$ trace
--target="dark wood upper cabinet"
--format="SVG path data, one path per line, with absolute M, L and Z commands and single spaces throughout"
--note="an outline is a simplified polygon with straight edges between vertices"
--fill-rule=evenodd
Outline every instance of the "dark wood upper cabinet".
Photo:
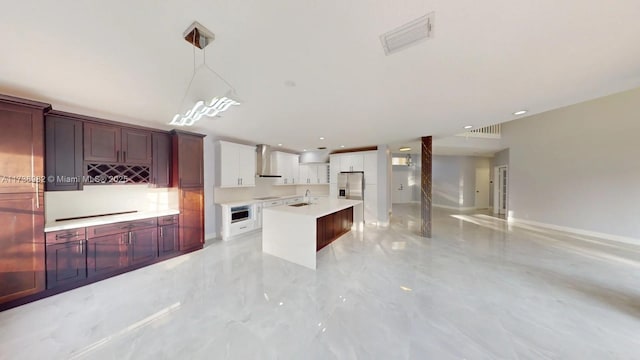
M 158 187 L 170 187 L 171 159 L 171 137 L 165 133 L 153 133 L 152 136 L 153 151 L 152 168 L 152 177 L 151 182 Z
M 82 190 L 83 162 L 83 130 L 82 121 L 68 118 L 60 115 L 56 115 L 55 112 L 50 112 L 46 115 L 45 122 L 45 175 L 47 176 L 46 189 L 48 191 Z
M 124 128 L 116 125 L 84 122 L 84 161 L 89 162 L 111 164 L 117 163 L 130 164 L 151 164 L 152 154 L 151 132 L 137 129 Z
M 204 186 L 203 153 L 203 135 L 195 134 L 173 130 L 172 133 L 172 145 L 173 173 L 172 181 L 173 185 L 182 188 L 200 188 Z
M 121 129 L 122 137 L 122 163 L 129 164 L 151 164 L 152 160 L 152 136 L 150 132 L 135 129 L 123 128 Z
M 88 162 L 105 163 L 121 163 L 121 136 L 120 127 L 112 125 L 105 125 L 87 122 L 84 125 L 84 160 Z

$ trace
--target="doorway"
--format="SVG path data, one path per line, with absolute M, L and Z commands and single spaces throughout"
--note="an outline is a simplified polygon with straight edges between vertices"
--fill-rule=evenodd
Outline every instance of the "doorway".
M 503 215 L 507 215 L 508 199 L 508 166 L 503 165 L 495 167 L 494 174 L 494 211 L 493 209 L 494 214 Z
M 476 184 L 475 185 L 475 209 L 485 209 L 489 208 L 490 179 L 490 168 L 488 167 L 476 168 L 475 179 Z

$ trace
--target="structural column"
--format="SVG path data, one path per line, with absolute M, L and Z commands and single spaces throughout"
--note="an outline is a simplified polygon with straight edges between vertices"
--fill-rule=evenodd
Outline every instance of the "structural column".
M 431 238 L 432 234 L 432 136 L 421 137 L 421 220 L 421 236 Z

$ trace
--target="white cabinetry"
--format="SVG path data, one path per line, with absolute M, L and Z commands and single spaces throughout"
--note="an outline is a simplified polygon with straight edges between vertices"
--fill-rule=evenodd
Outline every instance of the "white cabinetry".
M 299 167 L 299 184 L 329 184 L 329 164 L 300 164 Z
M 250 146 L 223 141 L 219 141 L 216 148 L 217 158 L 216 186 L 224 188 L 235 187 L 248 187 L 255 186 L 256 162 L 256 155 L 255 146 Z
M 294 185 L 299 183 L 298 177 L 299 167 L 299 155 L 277 151 L 271 152 L 272 173 L 282 176 L 277 178 L 276 185 Z
M 348 154 L 341 155 L 340 164 L 340 171 L 364 171 L 364 157 L 362 153 L 352 154 L 346 153 Z

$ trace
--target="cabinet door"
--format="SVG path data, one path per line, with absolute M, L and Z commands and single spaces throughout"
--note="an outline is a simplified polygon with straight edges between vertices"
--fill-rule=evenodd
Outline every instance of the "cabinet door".
M 169 134 L 159 133 L 153 133 L 152 136 L 153 149 L 152 170 L 153 177 L 150 181 L 158 187 L 170 187 L 170 173 L 171 151 L 171 140 Z
M 129 265 L 135 265 L 152 261 L 158 257 L 158 247 L 157 227 L 150 228 L 132 231 L 125 235 L 129 237 L 128 241 L 129 259 Z
M 168 225 L 164 226 L 160 226 L 159 229 L 160 232 L 158 238 L 158 251 L 160 257 L 167 257 L 175 254 L 180 251 L 179 236 L 178 225 Z
M 151 132 L 142 130 L 123 128 L 121 129 L 122 136 L 122 163 L 132 164 L 149 165 L 152 163 L 152 137 Z
M 239 161 L 240 155 L 239 153 L 240 149 L 239 145 L 233 143 L 223 142 L 221 140 L 219 150 L 220 148 L 220 187 L 236 187 L 240 186 L 240 166 Z
M 204 241 L 204 220 L 203 216 L 204 210 L 204 194 L 203 189 L 183 189 L 180 195 L 181 209 L 179 222 L 180 232 L 180 250 L 185 251 L 203 247 Z
M 86 122 L 84 125 L 84 160 L 89 162 L 104 163 L 118 163 L 122 161 L 121 148 L 121 128 L 113 125 L 105 125 Z
M 300 164 L 299 169 L 299 180 L 300 184 L 308 184 L 312 183 L 310 173 L 311 175 L 310 167 L 311 169 L 311 165 Z
M 352 155 L 342 155 L 340 162 L 340 167 L 341 171 L 363 171 L 364 167 L 363 154 L 354 154 Z
M 20 193 L 33 192 L 37 189 L 45 190 L 41 187 L 45 184 L 31 181 L 31 177 L 44 175 L 43 158 L 44 139 L 42 110 L 36 110 L 11 104 L 0 103 L 0 193 Z
M 298 176 L 299 176 L 299 156 L 297 155 L 291 154 L 290 156 L 289 154 L 290 171 L 291 183 L 293 184 L 297 184 L 301 183 Z
M 329 165 L 318 165 L 317 168 L 317 183 L 320 184 L 329 184 Z
M 9 301 L 44 290 L 45 286 L 45 260 L 44 237 L 44 222 L 43 207 L 38 208 L 36 200 L 36 193 L 30 194 L 0 194 L 0 303 Z M 42 198 L 38 202 L 42 205 Z
M 341 156 L 339 155 L 331 155 L 330 158 L 329 171 L 330 169 L 330 183 L 333 184 L 337 184 L 337 180 L 338 174 L 341 170 Z
M 173 158 L 177 158 L 177 163 L 172 165 L 177 167 L 177 179 L 172 180 L 178 182 L 178 186 L 182 188 L 197 187 L 204 187 L 203 178 L 203 142 L 202 137 L 187 134 L 177 133 L 173 140 L 174 144 L 173 149 L 174 153 Z
M 364 152 L 364 179 L 366 184 L 377 184 L 377 152 Z
M 125 241 L 126 232 L 110 235 L 92 238 L 87 241 L 87 273 L 88 277 L 102 275 L 112 273 L 124 267 L 128 266 L 128 250 Z
M 48 178 L 46 185 L 46 191 L 82 190 L 83 162 L 83 130 L 81 121 L 75 120 L 53 115 L 46 115 L 46 121 L 45 136 L 46 140 L 45 173 Z
M 241 180 L 241 186 L 255 186 L 256 166 L 256 154 L 255 147 L 239 146 L 239 177 Z
M 86 255 L 84 250 L 85 246 L 85 239 L 70 242 L 54 244 L 46 246 L 46 259 L 47 267 L 46 280 L 48 289 L 80 281 L 87 277 Z

